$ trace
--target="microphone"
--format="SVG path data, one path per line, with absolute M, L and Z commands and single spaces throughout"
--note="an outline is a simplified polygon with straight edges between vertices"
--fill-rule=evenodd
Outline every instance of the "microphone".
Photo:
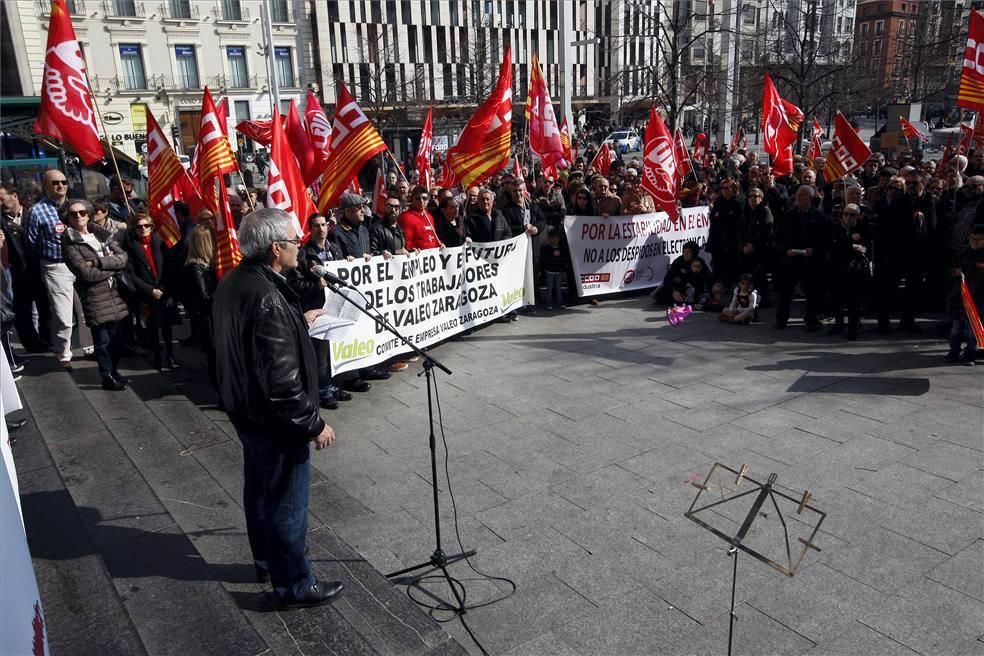
M 342 287 L 351 287 L 351 285 L 333 273 L 329 272 L 323 265 L 316 265 L 312 268 L 312 272 L 317 276 L 326 280 L 330 283 Z

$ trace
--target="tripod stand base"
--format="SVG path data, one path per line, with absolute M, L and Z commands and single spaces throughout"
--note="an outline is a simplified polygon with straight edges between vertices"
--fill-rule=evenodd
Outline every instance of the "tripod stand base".
M 449 565 L 474 556 L 477 552 L 472 550 L 457 554 L 448 555 L 438 548 L 431 556 L 429 560 L 394 572 L 384 575 L 389 579 L 400 579 L 403 575 L 423 569 L 427 568 L 427 571 L 412 577 L 407 577 L 406 580 L 394 581 L 401 583 L 415 582 L 435 570 L 442 569 Z

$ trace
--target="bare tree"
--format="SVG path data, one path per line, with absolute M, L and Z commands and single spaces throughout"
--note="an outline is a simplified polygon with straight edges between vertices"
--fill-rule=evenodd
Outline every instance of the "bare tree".
M 712 112 L 716 111 L 730 87 L 727 70 L 727 54 L 722 50 L 720 36 L 728 30 L 731 21 L 727 14 L 710 14 L 712 5 L 705 0 L 660 0 L 656 3 L 625 0 L 630 6 L 632 21 L 622 25 L 621 35 L 616 37 L 598 36 L 612 40 L 612 56 L 622 57 L 621 49 L 629 49 L 628 61 L 617 68 L 611 82 L 613 92 L 623 105 L 637 104 L 641 101 L 654 101 L 666 110 L 666 120 L 671 130 L 683 124 L 685 109 L 700 103 L 706 110 L 701 112 L 701 123 L 709 127 L 716 119 Z M 640 41 L 656 45 L 640 58 L 634 48 Z
M 948 96 L 952 96 L 959 80 L 965 36 L 961 20 L 961 11 L 952 0 L 926 0 L 916 5 L 919 13 L 918 19 L 908 21 L 906 30 L 898 35 L 898 42 L 891 80 L 890 97 L 896 102 L 924 103 L 932 101 L 942 104 Z
M 839 39 L 834 29 L 834 3 L 824 3 L 820 0 L 764 0 L 765 20 L 754 37 L 759 48 L 742 49 L 742 56 L 748 64 L 747 100 L 757 96 L 760 105 L 763 74 L 767 71 L 776 83 L 781 94 L 800 108 L 806 117 L 817 116 L 830 117 L 834 111 L 847 108 L 848 102 L 857 89 L 851 70 L 855 60 L 850 39 Z M 759 61 L 749 59 L 757 50 L 760 55 Z M 809 121 L 804 121 L 800 135 L 808 128 Z

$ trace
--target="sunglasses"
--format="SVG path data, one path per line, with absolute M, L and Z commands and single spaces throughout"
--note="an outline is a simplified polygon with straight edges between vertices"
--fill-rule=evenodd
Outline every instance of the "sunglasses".
M 79 210 L 73 211 L 68 211 L 68 216 L 73 217 L 81 217 L 88 216 L 88 210 Z
M 156 227 L 152 224 L 138 224 L 134 227 L 139 230 L 149 230 L 153 231 Z
M 67 180 L 53 180 L 49 182 L 54 186 L 67 186 Z

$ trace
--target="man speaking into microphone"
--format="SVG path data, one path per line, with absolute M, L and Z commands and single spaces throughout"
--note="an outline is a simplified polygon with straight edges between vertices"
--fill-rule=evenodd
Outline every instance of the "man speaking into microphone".
M 310 473 L 310 441 L 319 449 L 332 445 L 335 431 L 321 419 L 319 409 L 318 365 L 307 329 L 322 309 L 303 312 L 299 297 L 288 284 L 284 274 L 297 266 L 299 240 L 289 215 L 280 209 L 260 209 L 246 216 L 238 232 L 243 261 L 221 280 L 213 300 L 213 326 L 218 393 L 244 447 L 244 505 L 248 535 L 259 581 L 271 580 L 276 601 L 281 608 L 315 606 L 333 601 L 343 589 L 341 580 L 318 584 L 305 553 Z

